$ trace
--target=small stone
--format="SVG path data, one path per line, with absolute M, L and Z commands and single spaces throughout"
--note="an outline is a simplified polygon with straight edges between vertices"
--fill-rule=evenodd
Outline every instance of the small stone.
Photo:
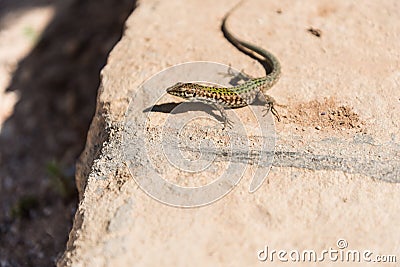
M 316 28 L 311 27 L 308 29 L 306 30 L 312 34 L 317 37 L 321 37 L 322 33 L 322 32 L 321 30 Z

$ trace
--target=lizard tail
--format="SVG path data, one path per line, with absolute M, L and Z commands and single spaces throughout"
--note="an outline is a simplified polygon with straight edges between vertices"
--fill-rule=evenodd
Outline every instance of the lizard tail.
M 280 64 L 277 58 L 271 53 L 257 46 L 242 40 L 234 36 L 227 28 L 226 23 L 231 14 L 241 5 L 246 1 L 241 0 L 229 11 L 227 12 L 222 21 L 221 27 L 221 31 L 223 32 L 225 38 L 233 45 L 239 50 L 247 55 L 260 62 L 263 66 L 266 71 L 267 76 L 270 75 L 276 77 L 280 77 L 281 68 Z

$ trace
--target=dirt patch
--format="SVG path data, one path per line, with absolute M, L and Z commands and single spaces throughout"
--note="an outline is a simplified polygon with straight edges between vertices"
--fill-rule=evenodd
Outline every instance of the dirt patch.
M 322 102 L 315 100 L 305 103 L 301 103 L 292 107 L 287 107 L 287 113 L 283 117 L 287 123 L 292 123 L 315 128 L 318 130 L 332 130 L 339 131 L 351 129 L 357 132 L 364 132 L 365 123 L 360 118 L 358 114 L 354 112 L 352 108 L 344 105 L 338 105 L 334 98 L 325 98 Z

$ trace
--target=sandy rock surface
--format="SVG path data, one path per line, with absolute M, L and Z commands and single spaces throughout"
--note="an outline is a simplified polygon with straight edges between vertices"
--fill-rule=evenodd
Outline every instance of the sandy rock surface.
M 159 156 L 160 136 L 167 131 L 170 136 L 177 133 L 161 124 L 166 118 L 178 120 L 192 111 L 172 115 L 167 112 L 136 112 L 132 102 L 136 97 L 145 103 L 150 99 L 161 97 L 156 105 L 181 101 L 175 97 L 157 95 L 165 89 L 144 90 L 140 86 L 151 77 L 168 67 L 190 61 L 212 61 L 232 66 L 254 76 L 263 76 L 263 69 L 257 62 L 243 55 L 224 39 L 219 27 L 222 17 L 235 2 L 229 1 L 165 1 L 143 0 L 128 19 L 124 36 L 111 53 L 107 65 L 103 70 L 96 111 L 88 137 L 86 148 L 78 164 L 77 181 L 81 200 L 65 254 L 59 262 L 59 266 L 255 266 L 261 263 L 256 254 L 267 246 L 271 250 L 314 250 L 319 254 L 326 249 L 372 251 L 372 261 L 378 255 L 396 255 L 400 261 L 399 203 L 400 199 L 400 94 L 400 52 L 398 42 L 400 31 L 397 1 L 367 1 L 362 5 L 355 1 L 275 1 L 248 0 L 230 17 L 229 26 L 237 36 L 269 49 L 281 60 L 283 75 L 270 93 L 283 107 L 278 107 L 283 121 L 275 124 L 276 144 L 275 157 L 266 180 L 256 192 L 250 194 L 248 190 L 257 164 L 257 155 L 250 154 L 248 161 L 242 161 L 228 153 L 216 154 L 218 160 L 211 171 L 189 173 L 170 165 Z M 179 186 L 200 186 L 212 182 L 212 171 L 219 175 L 234 157 L 234 164 L 249 165 L 237 186 L 228 194 L 214 203 L 197 208 L 179 208 L 159 202 L 144 192 L 136 181 L 152 181 L 153 173 L 146 171 L 151 163 L 154 173 Z M 226 145 L 225 133 L 219 129 L 207 131 L 204 124 L 194 123 L 179 137 L 190 145 L 201 138 L 216 141 L 218 148 Z M 251 125 L 249 111 L 242 109 L 228 112 L 240 117 L 251 142 L 260 137 L 256 127 Z M 128 132 L 129 127 L 142 127 L 144 140 L 136 143 L 138 132 Z M 326 258 L 320 266 L 339 265 Z M 274 266 L 284 264 L 274 256 Z M 343 242 L 347 242 L 347 249 L 338 249 Z M 272 122 L 272 117 L 268 115 L 266 121 Z M 146 158 L 142 156 L 146 147 Z

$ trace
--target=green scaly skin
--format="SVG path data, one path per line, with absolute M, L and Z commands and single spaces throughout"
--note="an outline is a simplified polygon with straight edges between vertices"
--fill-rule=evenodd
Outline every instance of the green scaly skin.
M 280 121 L 279 115 L 274 107 L 275 101 L 272 97 L 265 93 L 279 80 L 281 72 L 281 67 L 279 61 L 274 55 L 267 51 L 250 43 L 241 40 L 233 36 L 226 27 L 226 22 L 231 13 L 242 3 L 240 2 L 225 15 L 222 21 L 221 29 L 226 39 L 234 45 L 237 49 L 250 56 L 256 59 L 263 65 L 266 70 L 266 76 L 258 78 L 251 79 L 239 85 L 231 87 L 220 87 L 206 86 L 195 83 L 178 83 L 168 88 L 167 91 L 169 94 L 193 101 L 198 101 L 210 104 L 219 110 L 224 121 L 224 129 L 227 124 L 231 124 L 226 115 L 224 108 L 236 108 L 246 106 L 254 102 L 258 95 L 262 93 L 266 100 L 267 109 Z

